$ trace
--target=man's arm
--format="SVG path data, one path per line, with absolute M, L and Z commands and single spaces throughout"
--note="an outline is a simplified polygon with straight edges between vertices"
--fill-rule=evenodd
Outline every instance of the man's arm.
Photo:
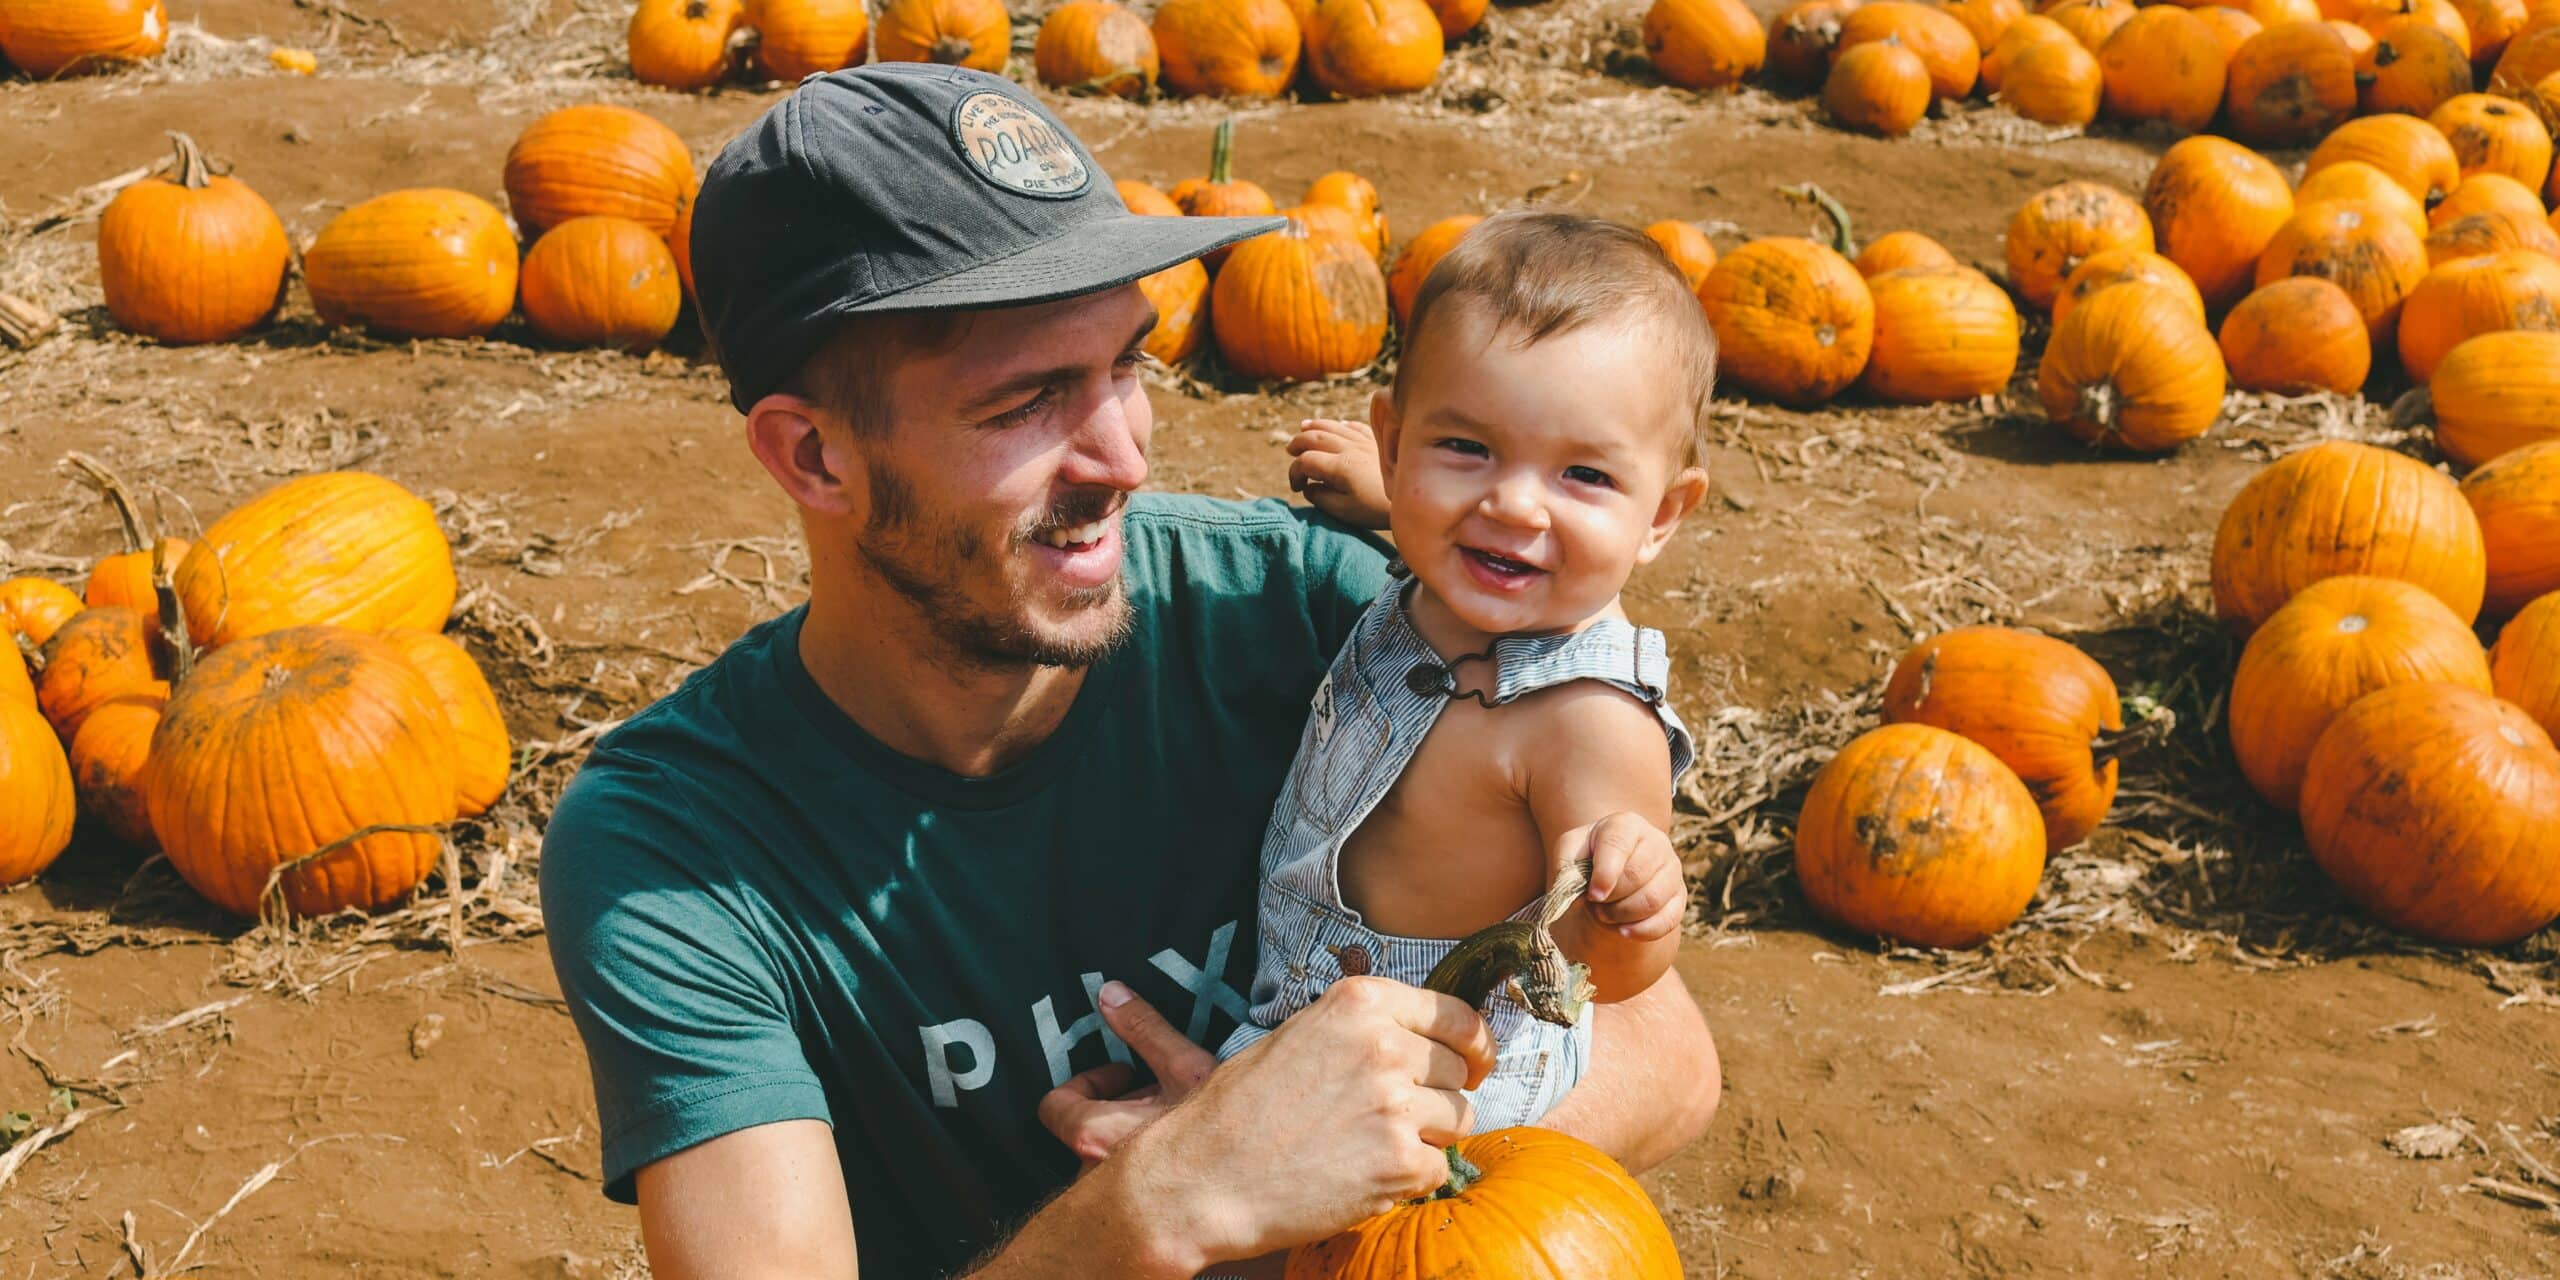
M 1704 1134 L 1716 1112 L 1721 1094 L 1721 1071 L 1717 1050 L 1708 1025 L 1676 968 L 1641 994 L 1594 1009 L 1594 1062 L 1585 1077 L 1540 1123 L 1591 1143 L 1638 1173 L 1660 1163 Z

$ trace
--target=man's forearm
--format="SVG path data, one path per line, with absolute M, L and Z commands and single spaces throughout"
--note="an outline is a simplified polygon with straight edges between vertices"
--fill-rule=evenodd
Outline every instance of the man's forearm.
M 1592 1143 L 1635 1172 L 1656 1165 L 1701 1135 L 1712 1119 L 1720 1097 L 1721 1067 L 1710 1030 L 1676 968 L 1645 991 L 1626 1000 L 1596 1008 L 1593 1069 L 1541 1124 Z
M 1165 1198 L 1141 1188 L 1143 1158 L 1125 1149 L 1093 1168 L 1030 1217 L 1007 1242 L 964 1273 L 966 1280 L 1189 1280 L 1211 1264 L 1183 1222 L 1174 1221 Z

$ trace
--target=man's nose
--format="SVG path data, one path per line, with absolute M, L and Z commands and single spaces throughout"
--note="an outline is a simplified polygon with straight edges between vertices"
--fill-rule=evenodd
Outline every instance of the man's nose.
M 1072 484 L 1104 486 L 1126 492 L 1138 489 L 1148 476 L 1148 466 L 1138 424 L 1127 402 L 1116 396 L 1101 397 L 1075 433 L 1060 479 Z

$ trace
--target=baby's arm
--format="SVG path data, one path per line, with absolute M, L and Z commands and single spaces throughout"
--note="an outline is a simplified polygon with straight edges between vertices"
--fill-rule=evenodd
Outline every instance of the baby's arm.
M 1613 812 L 1633 812 L 1667 832 L 1671 815 L 1672 788 L 1670 747 L 1658 717 L 1629 694 L 1598 682 L 1579 682 L 1534 697 L 1541 702 L 1529 740 L 1542 748 L 1526 752 L 1529 811 L 1544 845 L 1556 859 L 1585 857 L 1588 827 Z M 1593 881 L 1583 900 L 1554 926 L 1553 933 L 1564 955 L 1588 968 L 1600 1002 L 1615 1002 L 1646 990 L 1670 967 L 1687 903 L 1682 869 L 1667 840 L 1646 840 L 1622 865 L 1593 867 Z
M 1300 431 L 1286 446 L 1292 458 L 1289 474 L 1292 489 L 1302 493 L 1319 510 L 1352 526 L 1380 530 L 1388 528 L 1388 502 L 1375 435 L 1367 423 L 1339 420 L 1312 419 L 1302 422 Z

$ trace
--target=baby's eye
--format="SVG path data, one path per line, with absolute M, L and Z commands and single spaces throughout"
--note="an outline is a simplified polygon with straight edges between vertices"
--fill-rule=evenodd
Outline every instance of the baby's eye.
M 1576 465 L 1566 468 L 1565 473 L 1566 478 L 1576 483 L 1607 488 L 1614 488 L 1614 480 L 1609 474 L 1592 467 Z
M 1479 441 L 1463 438 L 1444 438 L 1435 442 L 1435 447 L 1454 452 L 1467 457 L 1484 457 L 1489 455 L 1486 447 Z

